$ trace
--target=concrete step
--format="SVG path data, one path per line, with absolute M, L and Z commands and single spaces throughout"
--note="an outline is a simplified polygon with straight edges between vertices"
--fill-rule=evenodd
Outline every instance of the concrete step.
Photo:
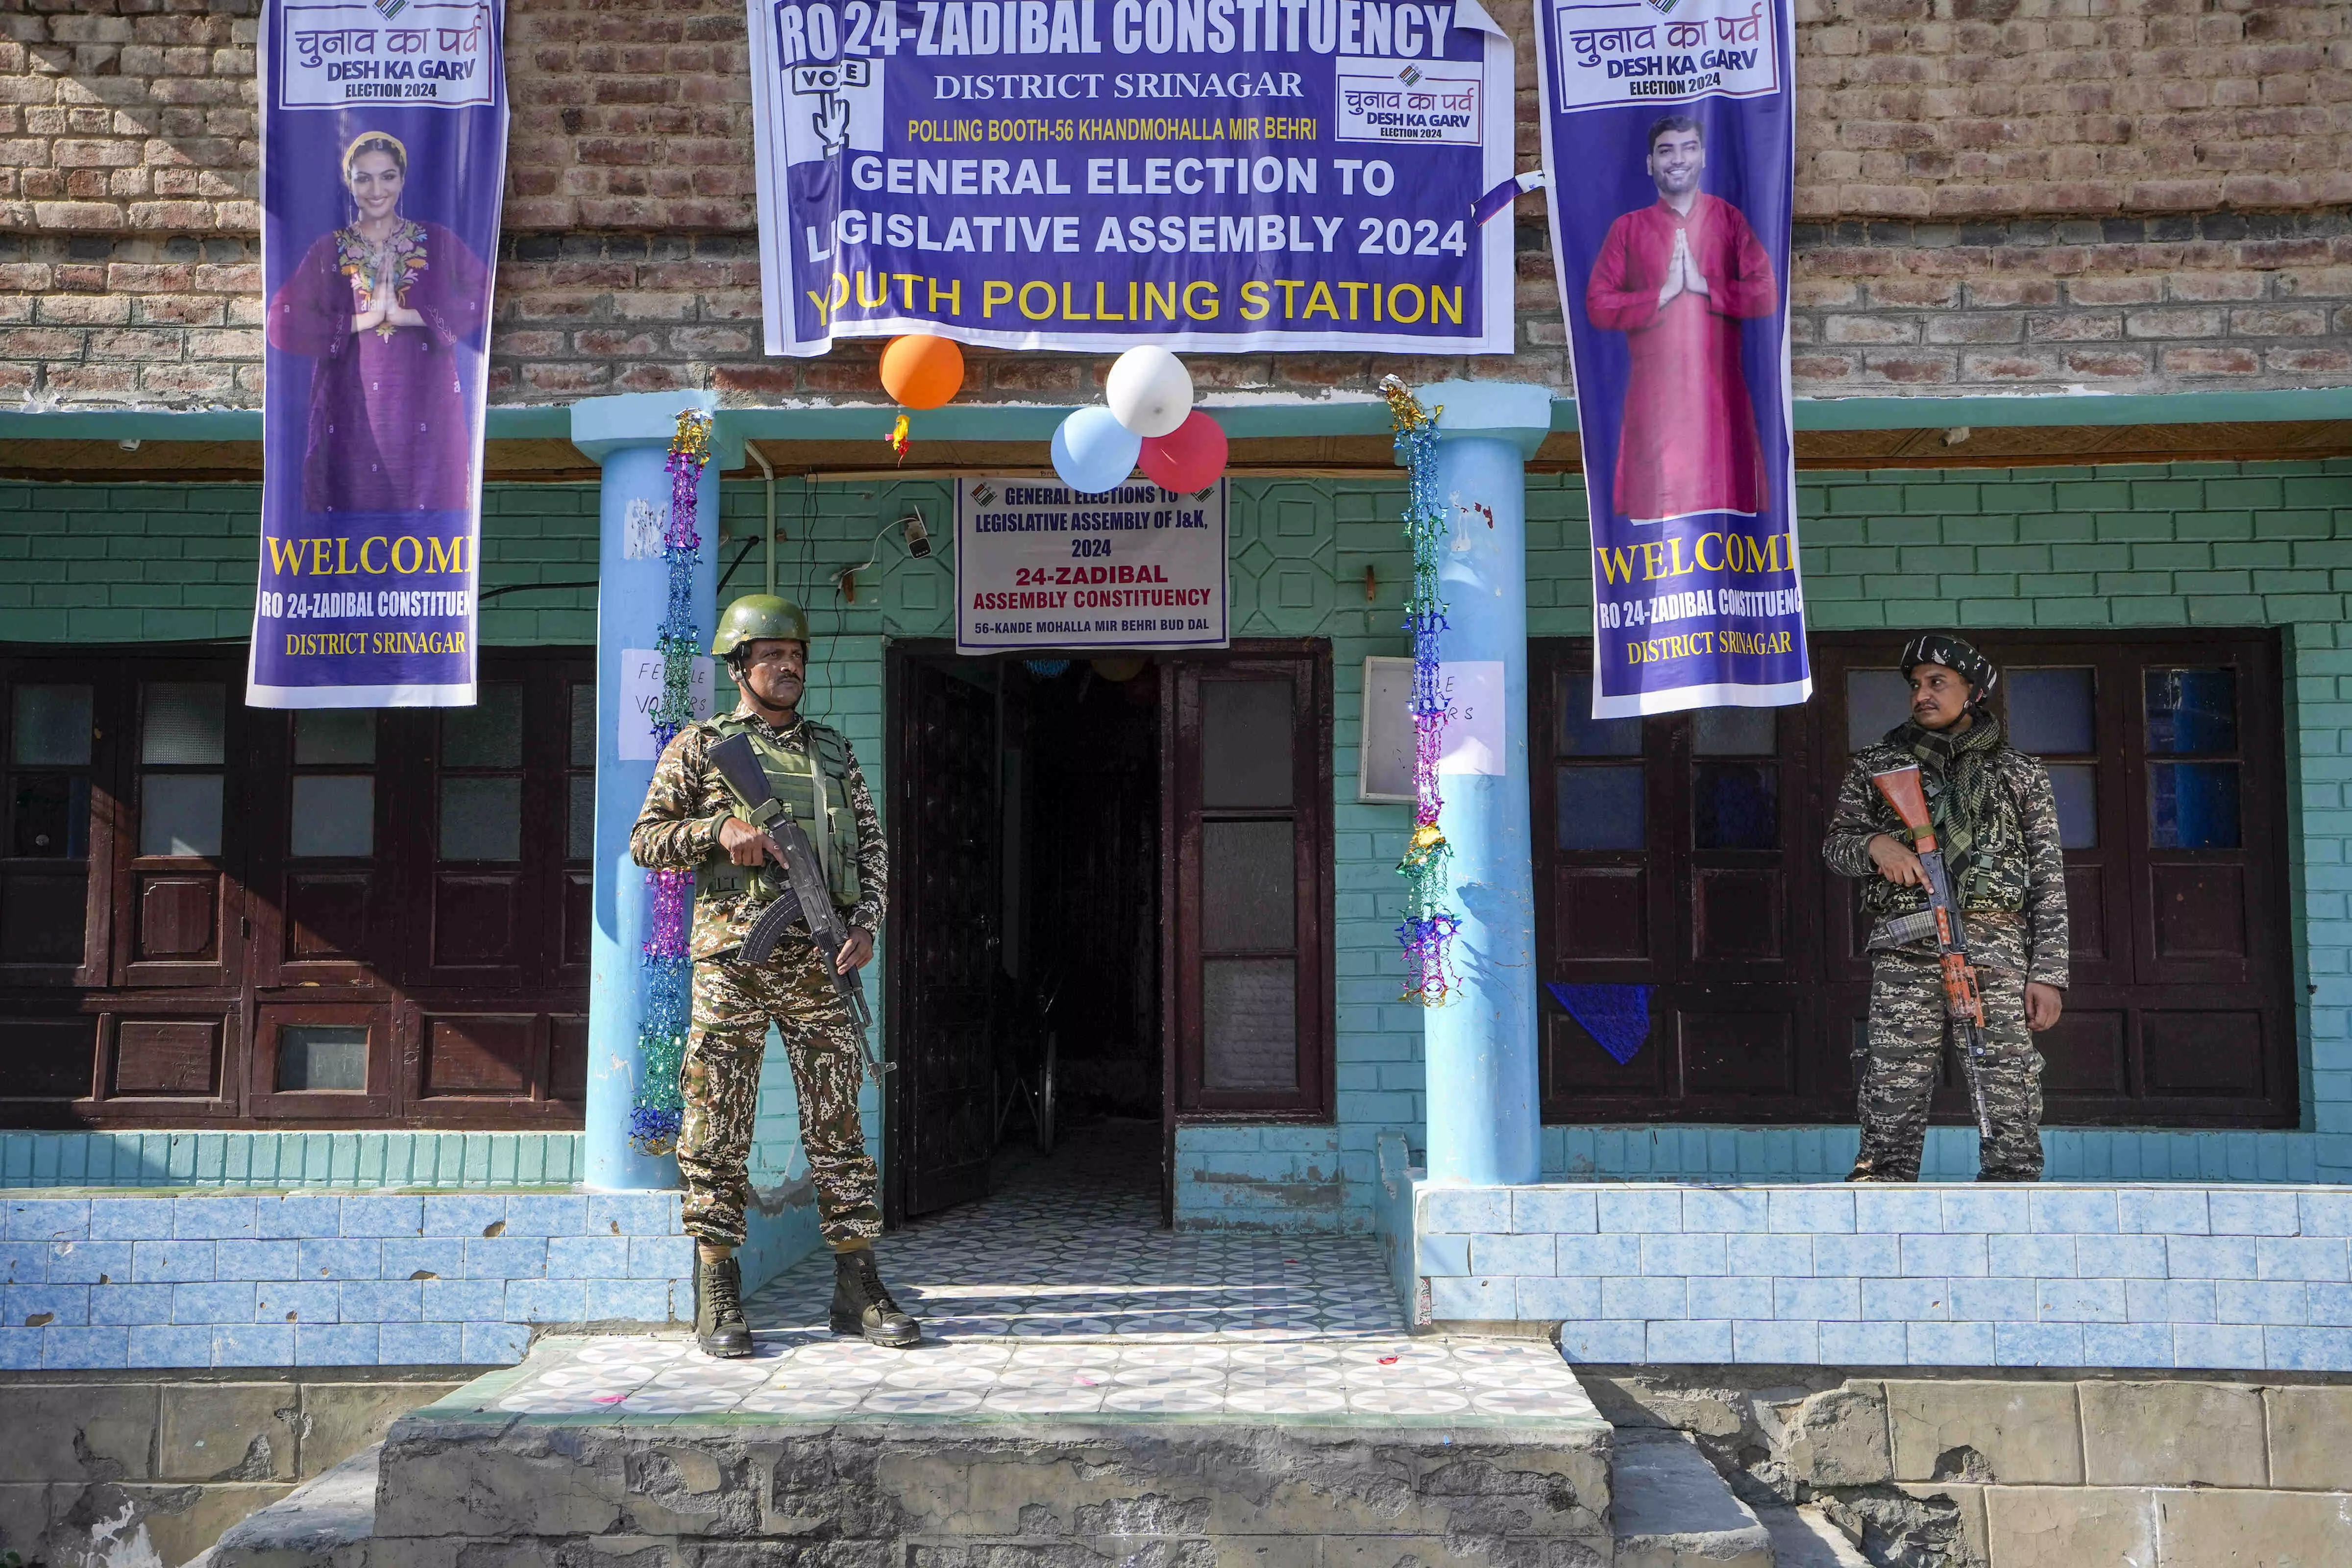
M 634 1411 L 598 1406 L 567 1385 L 533 1396 L 530 1366 L 493 1373 L 397 1422 L 387 1440 L 229 1531 L 203 1568 L 446 1568 L 462 1561 L 559 1562 L 587 1553 L 639 1553 L 642 1568 L 666 1568 L 713 1559 L 895 1562 L 911 1542 L 944 1561 L 1045 1568 L 1078 1562 L 1194 1561 L 1234 1563 L 1453 1562 L 1462 1541 L 1484 1541 L 1498 1560 L 1607 1563 L 1612 1430 L 1573 1381 L 1536 1399 L 1515 1388 L 1503 1412 L 1460 1409 L 1442 1416 L 1326 1409 L 1322 1414 L 1145 1413 L 788 1415 L 740 1408 L 740 1389 L 708 1410 L 670 1384 L 667 1410 L 633 1394 Z M 697 1373 L 741 1379 L 747 1369 L 715 1367 Z
M 1777 1568 L 1872 1568 L 1872 1564 L 1844 1533 L 1837 1529 L 1816 1504 L 1759 1508 L 1756 1513 L 1771 1538 Z
M 1611 1485 L 1614 1514 L 1614 1568 L 1775 1568 L 1775 1541 L 1754 1512 L 1736 1496 L 1687 1435 L 1677 1431 L 1620 1428 L 1616 1431 Z
M 214 1546 L 186 1564 L 184 1568 L 365 1568 L 374 1520 L 383 1447 L 380 1443 L 352 1457 L 278 1500 L 231 1527 Z

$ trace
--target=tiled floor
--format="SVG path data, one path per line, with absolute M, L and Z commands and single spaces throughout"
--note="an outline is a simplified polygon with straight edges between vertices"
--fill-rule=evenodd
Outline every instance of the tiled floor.
M 749 1361 L 715 1362 L 677 1336 L 611 1336 L 544 1340 L 517 1373 L 499 1375 L 490 1407 L 526 1414 L 808 1415 L 1262 1415 L 1516 1420 L 1588 1409 L 1570 1370 L 1543 1341 L 1409 1338 L 1369 1237 L 1273 1237 L 1160 1230 L 1152 1182 L 1157 1128 L 1095 1129 L 1048 1160 L 1003 1168 L 991 1200 L 927 1218 L 884 1239 L 879 1254 L 886 1279 L 926 1330 L 926 1344 L 898 1352 L 831 1336 L 824 1324 L 833 1280 L 830 1257 L 820 1253 L 775 1281 L 748 1304 L 758 1352 Z

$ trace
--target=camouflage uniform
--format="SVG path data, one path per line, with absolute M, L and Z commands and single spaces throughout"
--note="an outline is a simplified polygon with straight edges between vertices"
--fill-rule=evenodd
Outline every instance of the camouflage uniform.
M 1980 1179 L 2038 1180 L 2043 1163 L 2040 1138 L 2042 1059 L 2025 1024 L 2024 988 L 2029 981 L 2063 988 L 2069 983 L 2067 919 L 2058 821 L 2047 772 L 2039 761 L 2007 745 L 1993 721 L 1979 711 L 1972 727 L 1988 730 L 1958 742 L 1979 754 L 1988 774 L 1984 803 L 1972 823 L 1952 822 L 1945 750 L 1906 724 L 1853 757 L 1842 785 L 1822 854 L 1832 870 L 1860 880 L 1864 910 L 1872 919 L 1873 981 L 1866 1046 L 1857 1055 L 1862 1144 L 1856 1176 L 1892 1181 L 1916 1181 L 1928 1110 L 1946 1036 L 1946 1005 L 1932 935 L 1905 941 L 1888 923 L 1927 908 L 1925 889 L 1886 882 L 1869 857 L 1868 842 L 1880 832 L 1904 839 L 1902 825 L 1871 782 L 1872 774 L 1918 763 L 1951 876 L 1985 1009 L 1984 1090 L 1995 1135 L 1980 1151 Z
M 802 1139 L 818 1203 L 821 1235 L 835 1251 L 866 1245 L 881 1230 L 877 1167 L 866 1151 L 857 1099 L 864 1063 L 854 1028 L 803 926 L 793 926 L 766 965 L 731 962 L 767 899 L 755 889 L 705 891 L 697 897 L 690 950 L 695 962 L 691 1030 L 683 1065 L 684 1121 L 678 1148 L 685 1229 L 709 1243 L 740 1245 L 751 1191 L 747 1168 L 768 1026 L 774 1023 L 787 1052 L 799 1100 Z M 640 866 L 710 872 L 724 863 L 718 829 L 738 809 L 735 798 L 705 755 L 721 730 L 708 721 L 682 730 L 663 753 L 630 841 Z M 887 900 L 887 857 L 875 803 L 845 739 L 808 719 L 781 729 L 763 724 L 745 703 L 730 718 L 759 724 L 770 744 L 804 760 L 822 741 L 846 757 L 845 795 L 856 823 L 858 900 L 845 911 L 845 923 L 870 933 L 878 930 Z

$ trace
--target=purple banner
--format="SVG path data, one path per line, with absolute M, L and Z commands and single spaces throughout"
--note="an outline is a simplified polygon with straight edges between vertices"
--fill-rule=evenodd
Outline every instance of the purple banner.
M 260 569 L 247 700 L 255 707 L 465 706 L 475 701 L 477 584 L 487 340 L 502 195 L 508 110 L 502 70 L 502 0 L 266 0 L 260 25 L 265 347 L 265 464 Z
M 1332 350 L 1413 353 L 1510 353 L 1514 343 L 1511 226 L 1476 225 L 1472 203 L 1512 172 L 1514 67 L 1509 39 L 1474 0 L 748 0 L 767 350 L 771 354 L 822 355 L 835 339 L 923 331 L 996 347 L 1103 353 L 1150 340 L 1181 351 Z
M 1591 534 L 1595 653 L 1593 718 L 1618 718 L 1707 706 L 1769 706 L 1804 702 L 1811 690 L 1798 568 L 1789 371 L 1788 282 L 1793 180 L 1793 34 L 1786 0 L 1538 0 L 1538 51 L 1552 244 L 1570 332 Z

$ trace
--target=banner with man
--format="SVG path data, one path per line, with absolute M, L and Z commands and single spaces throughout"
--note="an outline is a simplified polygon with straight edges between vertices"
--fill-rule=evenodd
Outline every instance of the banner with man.
M 1799 704 L 1811 692 L 1797 554 L 1787 303 L 1793 171 L 1793 37 L 1788 0 L 1545 0 L 1538 34 L 1552 245 L 1570 333 L 1591 530 L 1597 719 L 1708 706 Z
M 502 0 L 266 0 L 259 27 L 266 331 L 261 560 L 247 696 L 253 707 L 467 706 L 475 700 L 477 583 L 487 338 L 499 223 L 508 115 L 502 65 Z
M 1477 224 L 1472 203 L 1512 174 L 1514 69 L 1510 40 L 1474 0 L 748 0 L 767 353 L 824 354 L 836 339 L 923 331 L 1003 348 L 1108 352 L 1149 340 L 1180 351 L 1336 350 L 1410 353 L 1510 353 L 1514 342 L 1511 226 Z

